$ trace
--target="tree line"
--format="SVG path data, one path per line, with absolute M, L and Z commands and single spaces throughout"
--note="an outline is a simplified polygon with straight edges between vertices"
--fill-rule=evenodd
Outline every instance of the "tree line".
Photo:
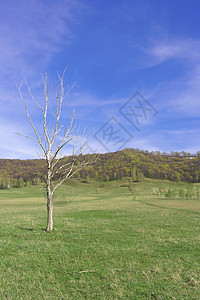
M 74 176 L 78 179 L 82 179 L 88 182 L 92 179 L 103 182 L 117 180 L 126 177 L 133 178 L 134 181 L 141 181 L 145 177 L 155 179 L 165 179 L 176 182 L 200 182 L 200 156 L 196 155 L 195 157 L 181 156 L 168 156 L 156 154 L 136 149 L 124 149 L 124 150 L 111 153 L 99 154 L 97 159 L 94 164 L 85 167 L 77 172 Z M 1 188 L 22 186 L 32 184 L 43 180 L 41 174 L 44 173 L 46 166 L 43 160 L 39 159 L 29 160 L 7 159 L 0 159 L 0 175 L 2 179 L 0 184 Z M 70 157 L 64 157 L 58 164 L 68 163 L 74 158 L 69 156 Z M 92 153 L 79 158 L 79 160 L 91 160 Z M 57 180 L 56 175 L 54 180 Z
M 26 182 L 22 177 L 18 178 L 14 178 L 0 177 L 0 189 L 20 188 L 25 186 L 36 185 L 40 184 L 41 182 L 40 178 L 31 178 L 30 180 L 26 180 Z
M 200 189 L 195 186 L 192 187 L 194 188 L 178 188 L 180 189 L 175 188 L 171 188 L 167 189 L 159 187 L 160 188 L 153 188 L 152 190 L 152 194 L 157 198 L 161 197 L 161 198 L 165 197 L 166 198 L 171 198 L 188 199 L 200 199 Z

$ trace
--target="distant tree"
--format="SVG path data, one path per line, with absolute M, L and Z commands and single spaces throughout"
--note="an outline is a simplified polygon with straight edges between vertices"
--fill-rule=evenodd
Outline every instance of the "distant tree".
M 171 151 L 170 154 L 171 156 L 175 156 L 176 154 L 176 152 L 175 151 Z
M 165 195 L 166 198 L 171 198 L 172 197 L 172 193 L 171 189 L 168 189 L 168 190 Z
M 133 179 L 133 181 L 137 181 L 137 168 L 136 167 L 132 167 L 131 171 L 131 175 Z
M 172 189 L 172 197 L 175 198 L 177 194 L 177 190 L 176 189 Z
M 16 188 L 17 186 L 17 180 L 18 179 L 14 178 L 12 180 L 12 187 Z
M 182 199 L 184 199 L 185 195 L 185 193 L 184 189 L 181 188 L 179 192 L 179 197 Z
M 97 171 L 96 171 L 94 171 L 94 177 L 97 181 L 99 177 L 99 175 Z
M 143 180 L 144 178 L 144 177 L 143 173 L 139 170 L 137 170 L 137 181 L 139 182 Z
M 155 151 L 156 156 L 157 155 L 161 155 L 161 152 L 159 151 Z
M 49 100 L 49 95 L 47 86 L 48 82 L 48 78 L 46 73 L 44 80 L 44 105 L 41 105 L 38 100 L 36 100 L 31 91 L 30 87 L 25 80 L 22 81 L 18 89 L 30 124 L 33 130 L 35 137 L 28 136 L 17 133 L 38 143 L 43 153 L 43 159 L 45 162 L 45 168 L 41 176 L 45 182 L 46 186 L 47 208 L 47 222 L 46 231 L 49 231 L 53 229 L 53 196 L 57 188 L 70 178 L 77 172 L 89 163 L 90 161 L 85 161 L 82 155 L 82 145 L 77 151 L 77 145 L 72 137 L 69 136 L 72 128 L 74 117 L 74 111 L 69 125 L 67 129 L 63 124 L 60 124 L 61 120 L 62 104 L 69 92 L 68 90 L 65 94 L 64 83 L 64 76 L 66 69 L 65 69 L 61 77 L 58 73 L 59 81 L 59 85 L 56 94 L 56 109 L 54 111 Z M 33 122 L 28 110 L 27 103 L 22 92 L 22 85 L 24 82 L 31 98 L 40 110 L 42 117 L 42 122 L 41 127 L 43 131 L 43 135 L 40 135 Z M 73 140 L 72 158 L 67 160 L 62 160 L 61 150 L 72 141 Z M 56 177 L 57 181 L 54 186 L 52 182 Z M 48 123 L 52 124 L 54 120 L 54 125 L 49 128 Z
M 6 181 L 4 177 L 1 177 L 0 180 L 0 189 L 5 189 L 6 187 Z
M 188 189 L 187 190 L 187 191 L 185 195 L 185 198 L 191 198 L 192 196 L 192 191 Z
M 7 179 L 7 188 L 10 189 L 11 188 L 11 184 L 10 179 Z
M 108 182 L 110 178 L 109 175 L 106 175 L 106 181 Z
M 21 177 L 17 179 L 16 187 L 20 188 L 24 186 L 24 182 L 23 177 L 22 179 Z
M 29 186 L 31 183 L 31 181 L 30 180 L 26 180 L 25 182 L 25 186 Z
M 87 174 L 85 179 L 88 184 L 92 181 L 91 180 L 89 173 L 88 176 Z
M 0 177 L 0 189 L 10 189 L 11 185 L 10 183 L 10 179 L 5 177 Z
M 114 172 L 113 176 L 115 181 L 117 178 L 117 172 Z
M 96 189 L 96 194 L 99 194 L 99 186 L 97 186 Z
M 135 193 L 134 182 L 132 178 L 130 178 L 129 181 L 129 190 L 132 195 L 136 194 Z

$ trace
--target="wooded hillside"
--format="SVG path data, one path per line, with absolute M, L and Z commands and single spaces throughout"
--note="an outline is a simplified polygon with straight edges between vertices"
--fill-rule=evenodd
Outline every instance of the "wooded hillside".
M 157 152 L 151 152 L 135 149 L 126 149 L 112 153 L 99 154 L 96 163 L 80 171 L 76 175 L 76 177 L 84 179 L 89 182 L 91 178 L 102 181 L 107 181 L 121 179 L 124 177 L 132 177 L 134 181 L 140 181 L 143 177 L 159 179 L 166 179 L 174 181 L 200 182 L 200 158 L 199 153 L 192 156 L 191 154 L 184 152 L 179 153 L 177 152 L 173 152 L 169 154 Z M 41 175 L 45 167 L 45 161 L 37 159 L 31 160 L 5 159 L 0 159 L 0 188 L 6 188 L 11 186 L 18 187 L 30 184 L 36 184 L 42 181 Z M 66 157 L 62 159 L 69 162 L 73 157 Z M 87 159 L 87 157 L 83 155 L 82 159 Z

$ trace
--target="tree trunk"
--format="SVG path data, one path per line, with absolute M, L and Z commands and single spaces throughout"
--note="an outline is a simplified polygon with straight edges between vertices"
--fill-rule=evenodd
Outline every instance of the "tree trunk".
M 50 182 L 51 181 L 47 182 L 46 191 L 47 189 L 47 224 L 46 231 L 51 231 L 53 228 L 53 197 L 50 186 Z

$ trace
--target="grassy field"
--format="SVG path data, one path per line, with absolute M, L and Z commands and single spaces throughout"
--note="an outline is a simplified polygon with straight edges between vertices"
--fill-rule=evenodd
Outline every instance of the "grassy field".
M 128 189 L 127 180 L 105 183 L 104 187 L 97 189 L 98 183 L 93 182 L 89 184 L 71 181 L 68 186 L 63 186 L 56 196 L 54 208 L 54 218 L 55 230 L 50 233 L 44 231 L 46 223 L 46 207 L 43 186 L 27 187 L 20 189 L 0 190 L 0 299 L 168 299 L 200 299 L 200 200 L 163 199 L 152 196 L 152 187 L 186 187 L 190 185 L 156 180 L 146 180 L 141 183 L 136 183 L 137 197 L 133 198 Z

